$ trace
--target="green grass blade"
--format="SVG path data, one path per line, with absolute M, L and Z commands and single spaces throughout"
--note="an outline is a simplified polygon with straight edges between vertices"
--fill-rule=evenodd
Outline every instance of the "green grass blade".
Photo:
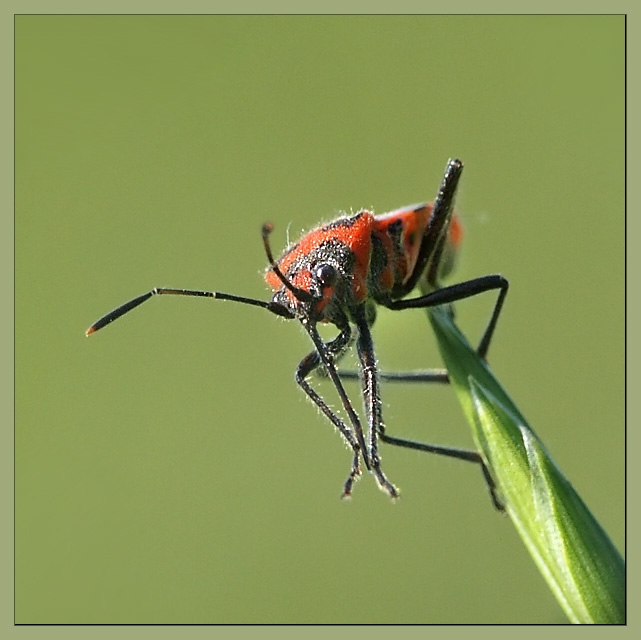
M 442 307 L 427 311 L 446 367 L 479 449 L 495 481 L 506 506 L 506 510 L 539 569 L 570 620 L 577 623 L 623 624 L 625 620 L 625 565 L 621 556 L 597 521 L 557 466 L 507 394 L 452 321 Z

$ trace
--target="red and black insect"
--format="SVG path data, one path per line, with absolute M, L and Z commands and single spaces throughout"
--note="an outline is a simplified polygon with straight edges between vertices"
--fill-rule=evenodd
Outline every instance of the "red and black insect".
M 265 279 L 274 292 L 269 302 L 226 293 L 168 288 L 155 288 L 115 309 L 93 324 L 86 333 L 94 333 L 155 295 L 178 295 L 216 298 L 261 307 L 281 317 L 299 320 L 315 346 L 296 369 L 296 382 L 340 432 L 353 452 L 351 469 L 343 489 L 343 497 L 350 496 L 354 482 L 361 473 L 361 461 L 375 477 L 380 487 L 393 498 L 399 497 L 399 491 L 387 478 L 382 468 L 378 447 L 379 442 L 434 453 L 481 464 L 495 507 L 503 509 L 490 474 L 478 452 L 423 443 L 388 435 L 383 419 L 380 386 L 380 379 L 448 383 L 447 371 L 439 370 L 401 374 L 385 374 L 378 371 L 371 331 L 379 305 L 395 311 L 445 305 L 492 290 L 499 292 L 491 317 L 477 349 L 479 355 L 485 359 L 508 288 L 508 281 L 500 275 L 489 275 L 446 287 L 440 287 L 440 278 L 449 272 L 461 234 L 461 226 L 453 211 L 453 201 L 463 165 L 459 160 L 450 160 L 435 201 L 406 207 L 378 216 L 366 211 L 343 217 L 310 231 L 275 261 L 269 242 L 272 224 L 263 225 L 262 237 L 269 264 Z M 317 370 L 330 378 L 339 395 L 347 420 L 340 417 L 311 385 L 307 378 Z M 341 378 L 360 377 L 367 421 L 365 430 L 344 388 Z M 335 365 L 355 340 L 360 368 L 358 374 L 338 371 Z M 336 325 L 339 334 L 330 341 L 323 340 L 318 331 L 318 322 Z M 427 293 L 411 298 L 406 297 L 419 283 Z

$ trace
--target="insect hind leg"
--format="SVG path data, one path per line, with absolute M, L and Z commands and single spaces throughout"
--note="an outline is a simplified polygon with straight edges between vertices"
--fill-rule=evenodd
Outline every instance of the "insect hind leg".
M 382 442 L 392 445 L 435 454 L 479 464 L 481 467 L 485 481 L 488 487 L 493 504 L 496 509 L 501 512 L 505 512 L 505 507 L 498 493 L 498 489 L 492 476 L 480 453 L 473 450 L 450 447 L 439 445 L 434 445 L 388 435 L 383 426 L 379 433 L 379 437 Z

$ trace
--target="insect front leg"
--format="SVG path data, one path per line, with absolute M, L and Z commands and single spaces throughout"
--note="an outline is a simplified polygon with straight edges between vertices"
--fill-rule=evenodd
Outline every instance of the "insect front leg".
M 296 371 L 296 382 L 339 431 L 352 450 L 353 454 L 352 468 L 344 486 L 342 497 L 350 497 L 353 483 L 361 475 L 360 464 L 360 458 L 362 453 L 366 465 L 369 469 L 369 456 L 365 446 L 361 428 L 357 417 L 353 430 L 335 413 L 309 383 L 307 377 L 324 364 L 318 349 L 307 355 L 299 364 Z M 347 324 L 336 338 L 328 343 L 321 343 L 327 357 L 332 358 L 341 356 L 349 346 L 351 339 L 351 330 Z
M 357 340 L 357 349 L 361 367 L 363 397 L 368 421 L 369 433 L 369 452 L 372 470 L 381 488 L 393 498 L 399 497 L 399 491 L 386 477 L 381 467 L 381 462 L 378 450 L 378 435 L 384 433 L 384 426 L 382 414 L 382 407 L 377 367 L 370 327 L 365 314 L 357 314 L 355 319 L 359 333 Z

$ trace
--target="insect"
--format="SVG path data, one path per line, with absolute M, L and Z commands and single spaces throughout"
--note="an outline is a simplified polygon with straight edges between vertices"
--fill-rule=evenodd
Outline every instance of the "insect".
M 461 160 L 449 160 L 435 202 L 414 205 L 376 216 L 366 210 L 336 219 L 309 232 L 286 250 L 278 260 L 274 260 L 269 239 L 273 226 L 267 222 L 262 229 L 262 238 L 269 265 L 264 278 L 274 294 L 266 301 L 220 292 L 158 287 L 127 302 L 96 321 L 85 333 L 90 335 L 156 295 L 172 295 L 206 297 L 260 307 L 278 316 L 299 321 L 313 343 L 313 350 L 299 362 L 295 375 L 296 382 L 340 433 L 353 453 L 351 467 L 343 488 L 343 498 L 351 495 L 354 482 L 361 474 L 361 463 L 375 477 L 380 488 L 392 498 L 399 497 L 399 491 L 384 473 L 379 452 L 379 442 L 466 460 L 480 464 L 496 509 L 503 508 L 490 474 L 479 452 L 413 441 L 388 434 L 383 420 L 380 380 L 407 380 L 448 383 L 447 371 L 439 370 L 402 374 L 381 374 L 378 369 L 371 329 L 379 306 L 395 311 L 445 305 L 492 290 L 499 292 L 489 321 L 477 349 L 479 355 L 485 359 L 508 289 L 508 281 L 500 275 L 489 275 L 441 288 L 440 279 L 449 272 L 461 234 L 461 225 L 453 211 L 454 198 L 463 167 Z M 339 396 L 346 420 L 330 407 L 308 380 L 314 371 L 329 377 Z M 360 376 L 367 423 L 365 430 L 344 387 L 342 379 Z M 360 372 L 340 372 L 335 365 L 355 341 Z M 318 330 L 318 323 L 330 323 L 339 333 L 329 341 L 322 340 Z M 417 297 L 407 297 L 420 281 L 425 293 Z

